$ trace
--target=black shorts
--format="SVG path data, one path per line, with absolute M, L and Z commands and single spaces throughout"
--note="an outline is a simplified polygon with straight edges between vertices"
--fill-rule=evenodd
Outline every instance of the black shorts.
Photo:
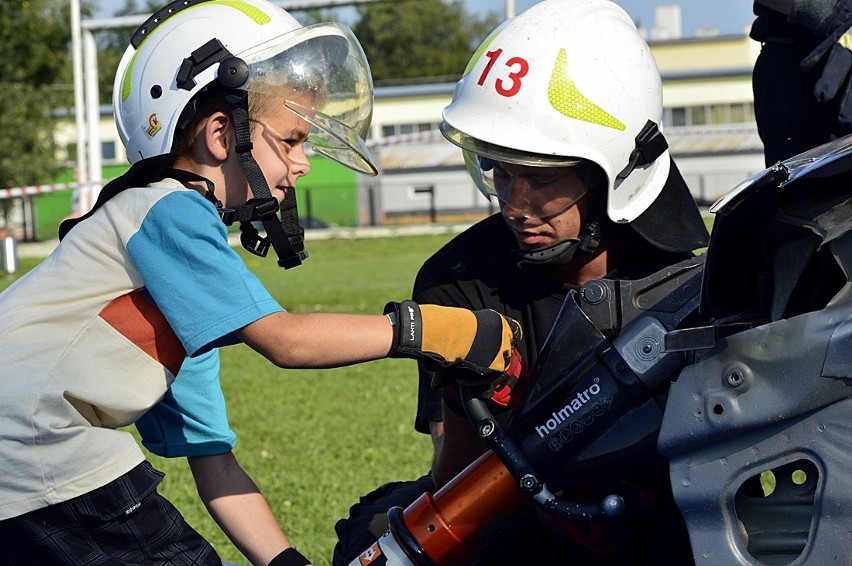
M 149 463 L 143 462 L 126 474 L 110 483 L 87 494 L 10 519 L 0 521 L 0 566 L 59 565 L 90 566 L 99 565 L 222 565 L 221 560 L 212 546 L 188 524 L 172 504 L 157 493 L 157 487 L 164 476 Z

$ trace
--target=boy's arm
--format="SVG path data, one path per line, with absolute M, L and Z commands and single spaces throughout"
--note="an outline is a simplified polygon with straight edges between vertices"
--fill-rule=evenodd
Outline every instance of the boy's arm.
M 254 565 L 265 566 L 291 544 L 281 529 L 266 500 L 254 482 L 240 465 L 231 451 L 220 455 L 187 458 L 194 477 L 199 495 L 213 518 L 232 542 Z
M 238 338 L 278 366 L 284 368 L 318 368 L 337 367 L 387 357 L 392 345 L 393 330 L 386 317 L 378 315 L 363 315 L 322 313 L 300 314 L 285 312 L 276 312 L 259 319 L 236 332 Z
M 489 309 L 474 311 L 466 309 L 433 305 L 420 305 L 410 300 L 386 305 L 387 316 L 323 313 L 295 314 L 282 311 L 269 314 L 247 325 L 235 332 L 238 338 L 278 366 L 284 368 L 325 368 L 342 366 L 389 357 L 402 357 L 423 360 L 435 368 L 456 367 L 470 371 L 458 372 L 456 379 L 468 381 L 472 384 L 486 383 L 508 369 L 516 342 L 521 338 L 522 332 L 517 322 Z

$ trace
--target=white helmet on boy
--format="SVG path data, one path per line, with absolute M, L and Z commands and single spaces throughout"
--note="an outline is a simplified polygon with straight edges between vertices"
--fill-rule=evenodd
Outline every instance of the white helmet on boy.
M 536 166 L 573 166 L 581 159 L 597 163 L 607 176 L 607 213 L 614 222 L 631 222 L 651 206 L 664 187 L 670 168 L 669 152 L 661 133 L 662 99 L 660 74 L 649 48 L 624 10 L 610 0 L 544 0 L 497 28 L 476 51 L 455 90 L 452 103 L 445 108 L 441 128 L 446 138 L 463 149 L 472 176 L 485 195 L 494 194 L 486 181 L 489 160 Z
M 362 173 L 375 174 L 376 170 L 364 141 L 372 118 L 373 86 L 369 66 L 359 43 L 346 26 L 327 23 L 304 27 L 283 9 L 266 0 L 177 0 L 157 12 L 136 31 L 119 64 L 113 91 L 113 106 L 119 133 L 131 162 L 171 152 L 181 115 L 195 95 L 214 81 L 230 80 L 227 86 L 244 91 L 286 95 L 288 88 L 310 88 L 314 103 L 309 108 L 288 100 L 283 105 L 312 124 L 310 139 L 316 151 Z M 246 63 L 249 71 L 237 77 L 219 75 L 234 72 L 233 68 L 223 69 L 219 62 L 232 55 Z

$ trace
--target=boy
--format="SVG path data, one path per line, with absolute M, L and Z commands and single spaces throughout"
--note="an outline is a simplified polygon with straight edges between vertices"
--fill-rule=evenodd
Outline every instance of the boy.
M 105 187 L 93 211 L 61 225 L 59 246 L 45 261 L 0 295 L 0 429 L 0 548 L 23 563 L 102 563 L 219 564 L 216 553 L 155 490 L 162 476 L 146 462 L 133 436 L 117 429 L 134 422 L 164 397 L 186 358 L 205 356 L 216 347 L 243 342 L 281 368 L 329 368 L 397 355 L 466 368 L 471 381 L 489 380 L 507 369 L 519 326 L 496 312 L 419 305 L 410 301 L 387 304 L 386 315 L 292 314 L 284 311 L 228 245 L 225 222 L 241 221 L 244 246 L 262 256 L 273 246 L 282 267 L 297 265 L 305 257 L 299 238 L 289 231 L 295 181 L 310 171 L 304 144 L 310 139 L 317 151 L 363 173 L 376 173 L 363 140 L 371 116 L 372 84 L 363 51 L 348 29 L 331 23 L 305 27 L 268 0 L 177 0 L 153 15 L 134 35 L 116 73 L 113 104 L 118 128 L 133 166 L 125 175 Z M 272 560 L 277 566 L 309 563 L 291 546 Z M 253 225 L 261 222 L 269 235 L 262 238 Z M 284 220 L 276 220 L 280 202 Z

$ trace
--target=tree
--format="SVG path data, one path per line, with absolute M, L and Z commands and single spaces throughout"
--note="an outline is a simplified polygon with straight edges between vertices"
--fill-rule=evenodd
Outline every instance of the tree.
M 467 13 L 461 0 L 390 0 L 360 5 L 356 10 L 352 28 L 365 50 L 375 81 L 402 81 L 410 79 L 453 80 L 460 76 L 475 48 L 500 21 L 497 15 L 491 14 L 481 20 Z M 99 30 L 96 34 L 98 46 L 98 69 L 101 101 L 105 103 L 111 100 L 112 82 L 116 67 L 134 29 Z M 303 25 L 320 22 L 341 20 L 336 9 L 309 9 L 292 12 Z M 162 0 L 125 0 L 124 6 L 113 15 L 150 14 L 162 5 Z
M 46 182 L 58 169 L 53 132 L 56 109 L 73 107 L 72 66 L 70 54 L 70 11 L 68 0 L 0 0 L 0 188 Z
M 97 59 L 98 70 L 99 99 L 101 104 L 111 104 L 114 80 L 117 68 L 122 56 L 129 45 L 131 37 L 136 30 L 136 26 L 124 28 L 97 29 L 94 33 L 98 51 Z M 148 15 L 152 14 L 165 5 L 165 0 L 149 0 L 141 3 L 136 0 L 125 0 L 123 7 L 115 11 L 111 16 L 115 17 L 124 16 Z
M 460 77 L 476 47 L 499 22 L 497 15 L 490 15 L 481 20 L 467 13 L 460 0 L 397 0 L 390 2 L 380 2 L 361 5 L 357 8 L 358 18 L 352 28 L 363 47 L 371 68 L 375 82 L 411 79 L 454 80 Z
M 339 11 L 334 9 L 312 8 L 311 9 L 297 10 L 288 10 L 293 17 L 301 24 L 305 26 L 326 22 L 337 22 L 341 21 L 338 15 Z

